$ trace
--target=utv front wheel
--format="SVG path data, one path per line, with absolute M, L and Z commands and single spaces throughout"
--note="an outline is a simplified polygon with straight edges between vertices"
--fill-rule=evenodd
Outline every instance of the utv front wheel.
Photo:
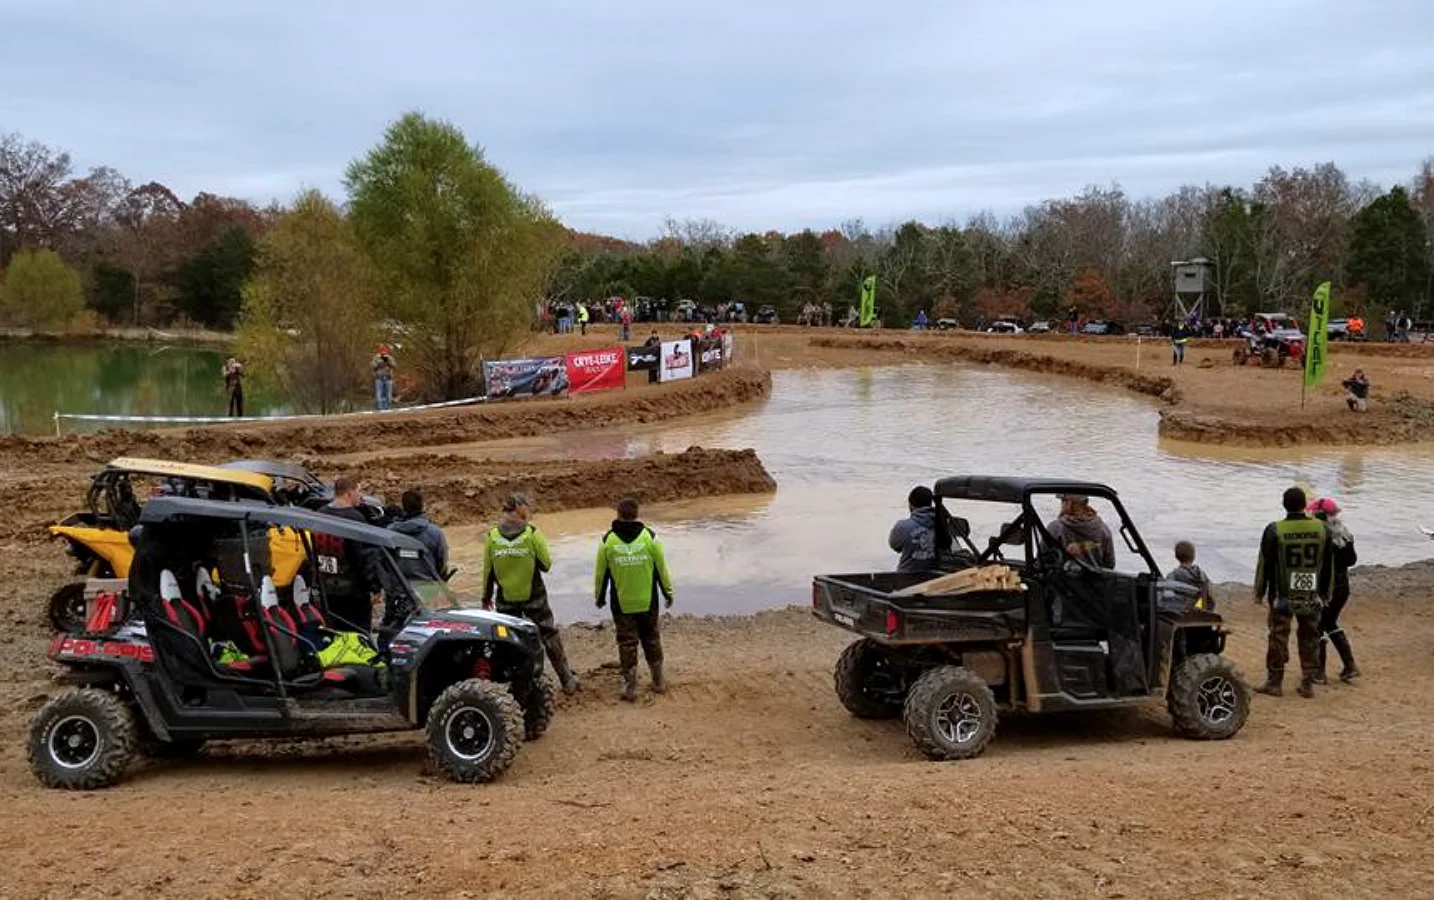
M 62 587 L 53 593 L 49 601 L 48 616 L 51 624 L 56 631 L 73 634 L 81 633 L 84 629 L 86 620 L 85 583 L 75 582 Z
M 1217 654 L 1199 654 L 1187 658 L 1178 665 L 1172 677 L 1167 703 L 1175 728 L 1185 737 L 1201 740 L 1220 740 L 1230 738 L 1241 730 L 1248 717 L 1250 705 L 1250 690 L 1232 662 Z
M 43 706 L 32 723 L 27 746 L 27 753 L 33 773 L 42 784 L 52 788 L 86 790 L 107 787 L 121 780 L 134 759 L 139 739 L 131 709 L 115 694 L 95 688 L 80 688 L 62 694 Z
M 984 680 L 966 668 L 954 666 L 941 666 L 926 671 L 913 685 L 905 700 L 904 717 L 907 732 L 918 749 L 931 760 L 967 759 L 979 756 L 994 737 L 997 724 L 997 710 L 993 695 Z
M 431 759 L 436 768 L 453 781 L 465 783 L 481 783 L 493 780 L 510 766 L 523 740 L 524 730 L 522 708 L 509 694 L 482 680 L 470 679 L 452 685 L 441 694 L 430 709 L 425 730 Z
M 855 717 L 867 719 L 886 719 L 899 717 L 902 713 L 902 700 L 898 673 L 893 670 L 889 651 L 873 640 L 863 639 L 850 644 L 839 657 L 834 674 L 835 690 L 844 707 Z

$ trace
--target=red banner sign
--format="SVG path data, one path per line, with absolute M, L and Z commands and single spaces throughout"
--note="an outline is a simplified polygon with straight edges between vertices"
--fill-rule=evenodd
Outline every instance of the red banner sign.
M 575 394 L 584 392 L 624 388 L 627 363 L 627 355 L 624 348 L 615 347 L 606 349 L 566 354 L 566 363 L 570 393 Z

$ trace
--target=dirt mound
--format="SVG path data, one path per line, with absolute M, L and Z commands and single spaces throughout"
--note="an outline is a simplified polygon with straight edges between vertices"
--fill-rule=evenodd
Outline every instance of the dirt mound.
M 724 409 L 771 396 L 770 373 L 752 368 L 737 368 L 676 384 L 640 387 L 620 392 L 561 399 L 494 403 L 456 409 L 290 423 L 218 425 L 199 428 L 146 431 L 110 431 L 57 438 L 0 437 L 0 468 L 18 469 L 39 462 L 99 462 L 121 455 L 150 456 L 189 461 L 211 461 L 236 457 L 290 458 L 370 450 L 432 446 L 518 437 L 633 423 L 649 423 Z
M 1301 412 L 1297 409 L 1276 416 L 1214 415 L 1179 409 L 1161 411 L 1158 432 L 1162 438 L 1189 442 L 1260 447 L 1277 447 L 1303 445 L 1388 445 L 1434 440 L 1434 404 L 1402 393 L 1381 403 L 1377 402 L 1365 414 L 1341 413 L 1332 416 L 1322 411 Z
M 426 505 L 437 521 L 450 525 L 490 521 L 507 495 L 518 490 L 536 499 L 544 512 L 606 506 L 627 495 L 648 503 L 717 495 L 771 493 L 777 485 L 753 450 L 716 450 L 694 447 L 677 454 L 659 454 L 635 459 L 584 461 L 513 462 L 481 460 L 451 455 L 384 456 L 364 466 L 364 481 L 384 496 L 396 500 L 403 490 L 418 484 L 424 491 Z
M 1179 395 L 1173 380 L 1169 377 L 1145 375 L 1117 366 L 1105 366 L 1012 349 L 981 347 L 959 344 L 884 338 L 862 338 L 850 339 L 821 337 L 811 339 L 812 346 L 842 350 L 876 350 L 915 355 L 927 360 L 931 359 L 989 364 L 1036 372 L 1068 376 L 1122 387 L 1140 394 L 1156 397 L 1168 403 L 1178 403 Z

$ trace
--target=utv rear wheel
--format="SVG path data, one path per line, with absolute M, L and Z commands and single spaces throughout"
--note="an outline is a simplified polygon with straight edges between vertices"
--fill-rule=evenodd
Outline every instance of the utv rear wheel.
M 48 616 L 51 624 L 56 631 L 73 634 L 82 633 L 86 620 L 85 585 L 81 582 L 75 582 L 62 587 L 52 594 L 48 608 Z
M 908 735 L 919 750 L 930 759 L 939 760 L 967 759 L 979 756 L 994 737 L 997 724 L 997 710 L 993 695 L 984 680 L 970 670 L 955 666 L 940 666 L 927 671 L 918 678 L 907 695 L 904 707 L 904 719 Z
M 51 700 L 37 713 L 30 730 L 27 753 L 33 773 L 42 784 L 52 788 L 86 790 L 107 787 L 121 780 L 134 759 L 138 742 L 136 725 L 130 708 L 115 694 L 95 688 L 80 688 L 65 693 Z
M 1244 366 L 1248 361 L 1251 355 L 1244 347 L 1234 348 L 1233 355 L 1233 362 L 1235 366 Z
M 540 738 L 549 728 L 553 714 L 556 693 L 556 689 L 550 677 L 543 676 L 534 685 L 521 702 L 525 740 L 531 741 Z
M 524 732 L 522 708 L 508 693 L 485 681 L 470 679 L 452 685 L 441 694 L 430 709 L 425 729 L 431 759 L 436 768 L 453 781 L 465 783 L 481 783 L 493 780 L 510 766 L 522 742 Z
M 1250 690 L 1232 662 L 1217 654 L 1197 654 L 1184 660 L 1175 668 L 1167 700 L 1167 705 L 1176 729 L 1185 737 L 1201 740 L 1220 740 L 1230 738 L 1241 730 L 1247 719 L 1250 707 Z
M 873 640 L 863 639 L 849 645 L 842 653 L 836 665 L 834 676 L 836 693 L 845 708 L 855 717 L 869 719 L 886 719 L 899 717 L 902 713 L 902 701 L 898 674 L 893 670 L 889 651 Z

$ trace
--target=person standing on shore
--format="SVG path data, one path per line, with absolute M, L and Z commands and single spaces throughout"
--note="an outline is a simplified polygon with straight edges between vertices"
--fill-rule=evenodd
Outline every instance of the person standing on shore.
M 236 357 L 231 356 L 226 361 L 222 369 L 222 375 L 228 399 L 228 410 L 227 415 L 232 418 L 242 418 L 244 414 L 243 367 Z
M 1353 535 L 1341 519 L 1339 505 L 1332 498 L 1320 498 L 1309 505 L 1308 512 L 1324 523 L 1329 532 L 1333 567 L 1330 601 L 1324 608 L 1320 618 L 1319 671 L 1315 682 L 1319 684 L 1327 684 L 1326 664 L 1327 646 L 1332 644 L 1341 658 L 1342 668 L 1339 677 L 1342 682 L 1349 683 L 1360 675 L 1349 640 L 1339 622 L 1339 617 L 1350 596 L 1349 570 L 1357 561 Z
M 1255 579 L 1255 603 L 1269 602 L 1268 627 L 1267 680 L 1255 692 L 1275 697 L 1281 696 L 1284 670 L 1289 658 L 1289 638 L 1292 626 L 1296 629 L 1302 676 L 1297 692 L 1301 697 L 1312 698 L 1319 669 L 1320 623 L 1332 578 L 1332 556 L 1328 529 L 1325 524 L 1305 514 L 1307 495 L 1298 487 L 1290 487 L 1281 499 L 1287 517 L 1269 524 L 1263 534 Z
M 1178 365 L 1183 364 L 1186 348 L 1191 338 L 1191 328 L 1183 321 L 1177 321 L 1171 332 L 1171 340 L 1173 353 L 1172 365 Z
M 663 549 L 654 532 L 638 519 L 639 507 L 636 500 L 626 497 L 616 505 L 617 518 L 598 547 L 595 571 L 595 602 L 599 609 L 610 601 L 615 626 L 623 684 L 620 700 L 633 703 L 637 697 L 637 651 L 640 643 L 651 673 L 653 691 L 660 694 L 666 691 L 663 654 L 659 630 L 659 591 L 665 596 L 668 609 L 672 606 L 675 596 Z
M 385 411 L 391 408 L 393 396 L 393 377 L 396 366 L 388 345 L 384 343 L 377 348 L 377 352 L 371 363 L 374 377 L 376 406 L 378 410 Z
M 568 663 L 563 642 L 548 600 L 543 574 L 551 569 L 552 561 L 549 545 L 541 532 L 530 523 L 532 504 L 524 494 L 513 493 L 505 501 L 497 524 L 486 536 L 483 563 L 483 607 L 511 616 L 527 619 L 537 625 L 548 657 L 565 693 L 571 694 L 580 689 L 580 681 Z
M 580 333 L 585 336 L 586 334 L 586 328 L 590 320 L 590 310 L 585 302 L 580 301 L 577 305 L 577 318 L 580 329 Z

